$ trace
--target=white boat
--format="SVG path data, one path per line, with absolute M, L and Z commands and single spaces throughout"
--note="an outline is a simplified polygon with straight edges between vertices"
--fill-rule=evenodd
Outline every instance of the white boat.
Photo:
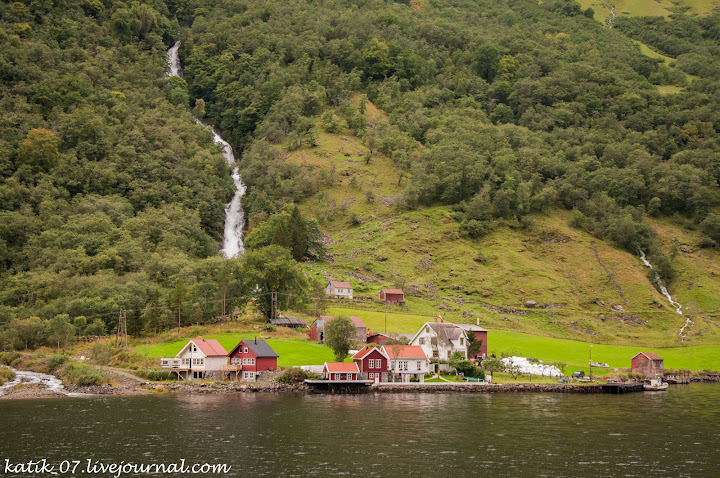
M 644 391 L 663 391 L 667 390 L 668 386 L 669 386 L 667 382 L 663 382 L 661 378 L 655 378 L 651 379 L 649 384 L 644 384 Z

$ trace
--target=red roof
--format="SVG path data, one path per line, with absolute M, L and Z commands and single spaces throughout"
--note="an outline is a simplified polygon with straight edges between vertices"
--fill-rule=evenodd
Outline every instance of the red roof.
M 427 360 L 426 354 L 421 346 L 407 345 L 384 345 L 382 348 L 384 349 L 386 354 L 392 359 L 398 358 L 409 359 L 421 358 Z
M 648 359 L 653 360 L 663 360 L 663 358 L 656 353 L 654 352 L 639 352 L 639 353 L 632 357 L 633 358 L 634 358 L 641 354 L 646 356 Z
M 352 287 L 350 283 L 349 282 L 335 281 L 330 281 L 331 285 L 336 288 L 347 288 L 352 289 Z
M 386 356 L 387 354 L 381 350 L 381 348 L 369 346 L 365 346 L 357 352 L 357 353 L 353 355 L 352 359 L 359 359 L 361 360 L 374 351 L 378 351 L 381 355 Z
M 353 323 L 356 327 L 361 328 L 366 328 L 366 325 L 359 317 L 355 316 L 348 316 L 348 317 Z M 323 316 L 322 314 L 319 318 L 327 323 L 328 322 L 338 317 L 336 316 Z
M 227 356 L 228 354 L 224 348 L 217 340 L 213 339 L 193 339 L 192 341 L 202 352 L 206 357 L 215 356 Z
M 382 293 L 383 292 L 386 294 L 398 294 L 402 295 L 404 294 L 403 290 L 399 289 L 382 289 Z
M 354 362 L 349 362 L 347 363 L 343 362 L 327 363 L 326 361 L 325 366 L 329 373 L 359 373 L 359 370 L 357 366 Z

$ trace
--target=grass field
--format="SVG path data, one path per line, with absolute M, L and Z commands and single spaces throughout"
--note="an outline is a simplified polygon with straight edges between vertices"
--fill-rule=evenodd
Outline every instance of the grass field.
M 579 0 L 579 2 L 584 9 L 591 7 L 595 12 L 595 19 L 606 23 L 607 19 L 610 15 L 610 6 L 615 6 L 615 10 L 616 16 L 661 16 L 668 17 L 678 7 L 689 7 L 688 13 L 703 15 L 709 14 L 718 3 L 718 0 L 615 0 L 611 2 L 602 0 Z

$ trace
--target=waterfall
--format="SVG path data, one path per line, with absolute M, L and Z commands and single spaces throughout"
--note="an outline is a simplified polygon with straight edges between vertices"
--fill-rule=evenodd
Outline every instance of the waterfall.
M 661 293 L 665 296 L 678 314 L 682 315 L 682 305 L 679 303 L 673 300 L 661 278 L 657 272 L 655 272 L 655 281 L 659 288 Z M 693 321 L 688 317 L 679 332 L 679 336 L 681 337 L 681 341 L 684 342 L 685 335 L 684 334 L 685 330 Z M 641 260 L 647 268 L 653 269 L 653 267 L 647 259 L 643 249 L 638 248 Z
M 214 143 L 219 146 L 228 164 L 233 166 L 232 177 L 235 188 L 235 193 L 231 201 L 225 206 L 225 218 L 223 244 L 221 252 L 226 258 L 234 258 L 244 253 L 243 234 L 243 228 L 245 220 L 244 212 L 241 206 L 241 199 L 247 188 L 242 182 L 231 145 L 209 126 L 196 119 L 197 123 L 209 128 L 211 131 Z M 178 41 L 167 51 L 169 71 L 168 76 L 183 76 L 178 53 L 180 42 Z

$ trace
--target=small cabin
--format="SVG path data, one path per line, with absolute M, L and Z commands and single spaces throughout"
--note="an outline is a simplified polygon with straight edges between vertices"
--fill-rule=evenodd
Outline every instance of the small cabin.
M 370 344 L 385 345 L 393 339 L 387 334 L 378 332 L 371 331 L 373 330 L 368 330 L 367 334 L 366 343 Z
M 228 362 L 222 369 L 223 373 L 231 378 L 254 382 L 263 373 L 277 370 L 277 360 L 279 356 L 268 343 L 263 340 L 241 340 L 228 355 Z
M 325 294 L 334 298 L 341 299 L 353 299 L 353 289 L 352 285 L 348 282 L 340 281 L 330 281 L 325 289 Z
M 387 375 L 388 369 L 388 355 L 380 348 L 370 346 L 366 346 L 353 355 L 352 360 L 357 366 L 360 373 L 360 378 L 364 380 L 373 380 L 376 382 L 386 382 L 388 379 Z
M 324 329 L 326 324 L 338 317 L 336 316 L 321 316 L 313 322 L 310 327 L 310 336 L 311 340 L 323 343 L 325 340 Z M 356 334 L 353 340 L 357 342 L 365 343 L 367 338 L 367 326 L 358 316 L 347 316 L 352 321 L 356 328 Z
M 323 380 L 338 381 L 343 381 L 358 380 L 359 370 L 356 363 L 337 362 L 331 363 L 325 362 L 323 369 Z
M 652 352 L 640 352 L 631 358 L 631 369 L 633 373 L 641 373 L 648 377 L 663 376 L 664 374 L 664 359 L 656 353 Z
M 403 290 L 399 289 L 382 289 L 379 294 L 380 301 L 388 305 L 405 306 L 404 294 Z

